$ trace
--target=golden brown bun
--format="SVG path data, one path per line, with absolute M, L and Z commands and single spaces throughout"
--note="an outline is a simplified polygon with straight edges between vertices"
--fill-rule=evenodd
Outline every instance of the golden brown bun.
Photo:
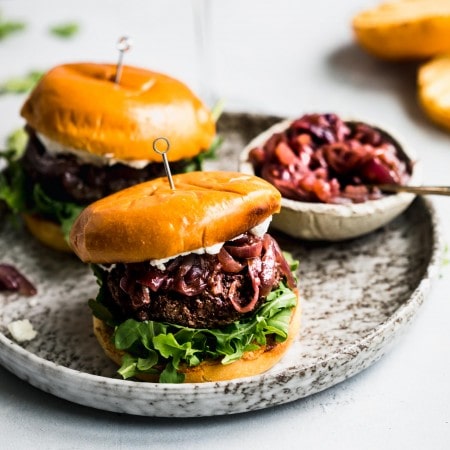
M 145 160 L 161 162 L 161 156 L 153 151 L 153 142 L 156 138 L 165 137 L 170 143 L 169 160 L 174 161 L 192 157 L 209 148 L 215 134 L 215 124 L 210 112 L 186 85 L 177 80 L 162 74 L 130 66 L 124 66 L 119 85 L 113 82 L 117 66 L 110 64 L 77 63 L 57 66 L 44 75 L 23 106 L 21 113 L 31 127 L 48 137 L 66 146 L 87 151 L 99 155 L 124 160 Z
M 277 364 L 292 344 L 299 332 L 301 321 L 301 307 L 299 299 L 297 305 L 293 312 L 287 339 L 283 342 L 274 344 L 269 347 L 261 347 L 259 350 L 245 353 L 241 359 L 233 363 L 224 365 L 218 360 L 205 361 L 197 366 L 191 367 L 183 366 L 179 371 L 185 374 L 185 383 L 191 383 L 228 380 L 256 375 L 266 371 Z M 108 357 L 120 366 L 123 358 L 124 352 L 117 349 L 112 342 L 113 329 L 94 316 L 93 321 L 94 333 L 99 343 Z M 155 374 L 140 374 L 136 377 L 143 381 L 153 382 L 157 382 L 159 375 Z
M 193 172 L 174 176 L 175 190 L 171 190 L 167 178 L 163 177 L 137 185 L 99 200 L 85 208 L 73 225 L 70 235 L 70 244 L 81 261 L 99 263 L 139 262 L 151 259 L 160 259 L 214 245 L 231 239 L 256 226 L 280 209 L 281 196 L 277 189 L 267 182 L 257 177 L 235 172 Z
M 55 222 L 44 219 L 40 216 L 24 213 L 22 216 L 26 226 L 32 235 L 45 245 L 55 250 L 70 253 L 72 253 L 72 250 L 65 239 L 60 226 Z
M 448 54 L 436 57 L 423 64 L 419 69 L 417 78 L 418 90 L 418 96 L 420 104 L 427 116 L 437 124 L 450 130 L 450 105 L 448 101 L 448 93 L 450 90 L 450 57 Z
M 391 0 L 378 2 L 378 4 L 357 14 L 353 19 L 352 24 L 356 39 L 361 46 L 369 53 L 386 60 L 404 60 L 421 59 L 450 52 L 450 4 L 448 0 Z

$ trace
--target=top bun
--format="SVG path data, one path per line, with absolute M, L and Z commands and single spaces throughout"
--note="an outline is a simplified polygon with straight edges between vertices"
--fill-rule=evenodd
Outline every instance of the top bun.
M 280 209 L 281 196 L 277 189 L 267 182 L 257 177 L 235 172 L 192 172 L 173 176 L 175 190 L 171 190 L 167 179 L 163 177 L 131 187 L 99 200 L 84 209 L 73 225 L 70 235 L 70 243 L 74 251 L 82 261 L 97 263 L 139 262 L 151 259 L 162 259 L 227 241 L 251 229 Z
M 101 156 L 122 160 L 136 160 L 161 161 L 160 155 L 153 151 L 153 140 L 162 137 L 167 138 L 172 146 L 167 158 L 172 161 L 193 157 L 210 147 L 215 134 L 215 124 L 211 113 L 186 85 L 177 80 L 162 74 L 130 66 L 124 66 L 119 84 L 113 83 L 117 66 L 110 64 L 75 63 L 58 66 L 46 73 L 32 92 L 22 108 L 21 114 L 30 126 L 47 137 L 68 147 L 85 151 Z

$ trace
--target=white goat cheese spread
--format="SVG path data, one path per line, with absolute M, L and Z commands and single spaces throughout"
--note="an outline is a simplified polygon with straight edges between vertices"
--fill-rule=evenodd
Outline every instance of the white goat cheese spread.
M 62 154 L 71 154 L 77 157 L 78 160 L 85 163 L 98 166 L 110 166 L 119 163 L 132 167 L 136 169 L 142 169 L 151 162 L 147 160 L 122 160 L 113 158 L 112 155 L 105 154 L 104 156 L 94 154 L 85 150 L 68 147 L 60 143 L 49 138 L 41 133 L 37 133 L 38 138 L 44 146 L 49 154 L 53 155 Z
M 212 246 L 196 249 L 195 250 L 181 253 L 166 258 L 160 259 L 153 259 L 149 261 L 150 265 L 157 267 L 159 270 L 164 271 L 166 267 L 165 264 L 169 261 L 179 256 L 183 256 L 187 255 L 191 253 L 198 254 L 218 254 L 225 242 L 221 242 Z M 273 216 L 269 216 L 268 218 L 250 230 L 248 231 L 258 237 L 262 237 L 267 231 Z

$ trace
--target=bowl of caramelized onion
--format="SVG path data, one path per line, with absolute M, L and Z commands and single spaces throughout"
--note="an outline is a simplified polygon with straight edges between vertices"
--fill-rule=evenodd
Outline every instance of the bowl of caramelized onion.
M 314 113 L 292 120 L 284 120 L 274 125 L 253 139 L 242 151 L 239 163 L 240 171 L 257 175 L 275 185 L 283 196 L 281 212 L 273 217 L 272 226 L 292 236 L 303 239 L 337 241 L 353 238 L 369 233 L 385 225 L 405 210 L 415 198 L 414 194 L 404 192 L 391 194 L 384 193 L 378 186 L 385 184 L 419 184 L 419 171 L 417 162 L 409 151 L 391 134 L 377 126 L 356 120 L 344 120 L 335 114 L 318 114 Z

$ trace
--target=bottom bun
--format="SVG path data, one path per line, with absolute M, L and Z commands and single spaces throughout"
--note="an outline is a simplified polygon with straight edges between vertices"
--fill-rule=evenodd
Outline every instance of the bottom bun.
M 292 315 L 287 339 L 285 341 L 262 347 L 258 350 L 244 353 L 243 357 L 239 360 L 229 364 L 223 364 L 218 360 L 204 361 L 197 366 L 189 367 L 183 366 L 178 370 L 185 375 L 184 383 L 193 383 L 230 380 L 244 377 L 253 376 L 264 372 L 277 364 L 296 338 L 300 329 L 301 317 L 301 310 L 300 301 L 298 301 Z M 117 364 L 121 365 L 124 352 L 116 349 L 112 341 L 113 329 L 97 318 L 93 316 L 93 329 L 96 337 L 107 356 Z M 143 374 L 135 375 L 139 380 L 151 382 L 157 382 L 160 374 Z
M 41 216 L 24 213 L 22 216 L 26 226 L 30 233 L 37 239 L 45 245 L 55 250 L 70 253 L 72 250 L 64 237 L 61 227 L 55 222 L 42 218 Z

